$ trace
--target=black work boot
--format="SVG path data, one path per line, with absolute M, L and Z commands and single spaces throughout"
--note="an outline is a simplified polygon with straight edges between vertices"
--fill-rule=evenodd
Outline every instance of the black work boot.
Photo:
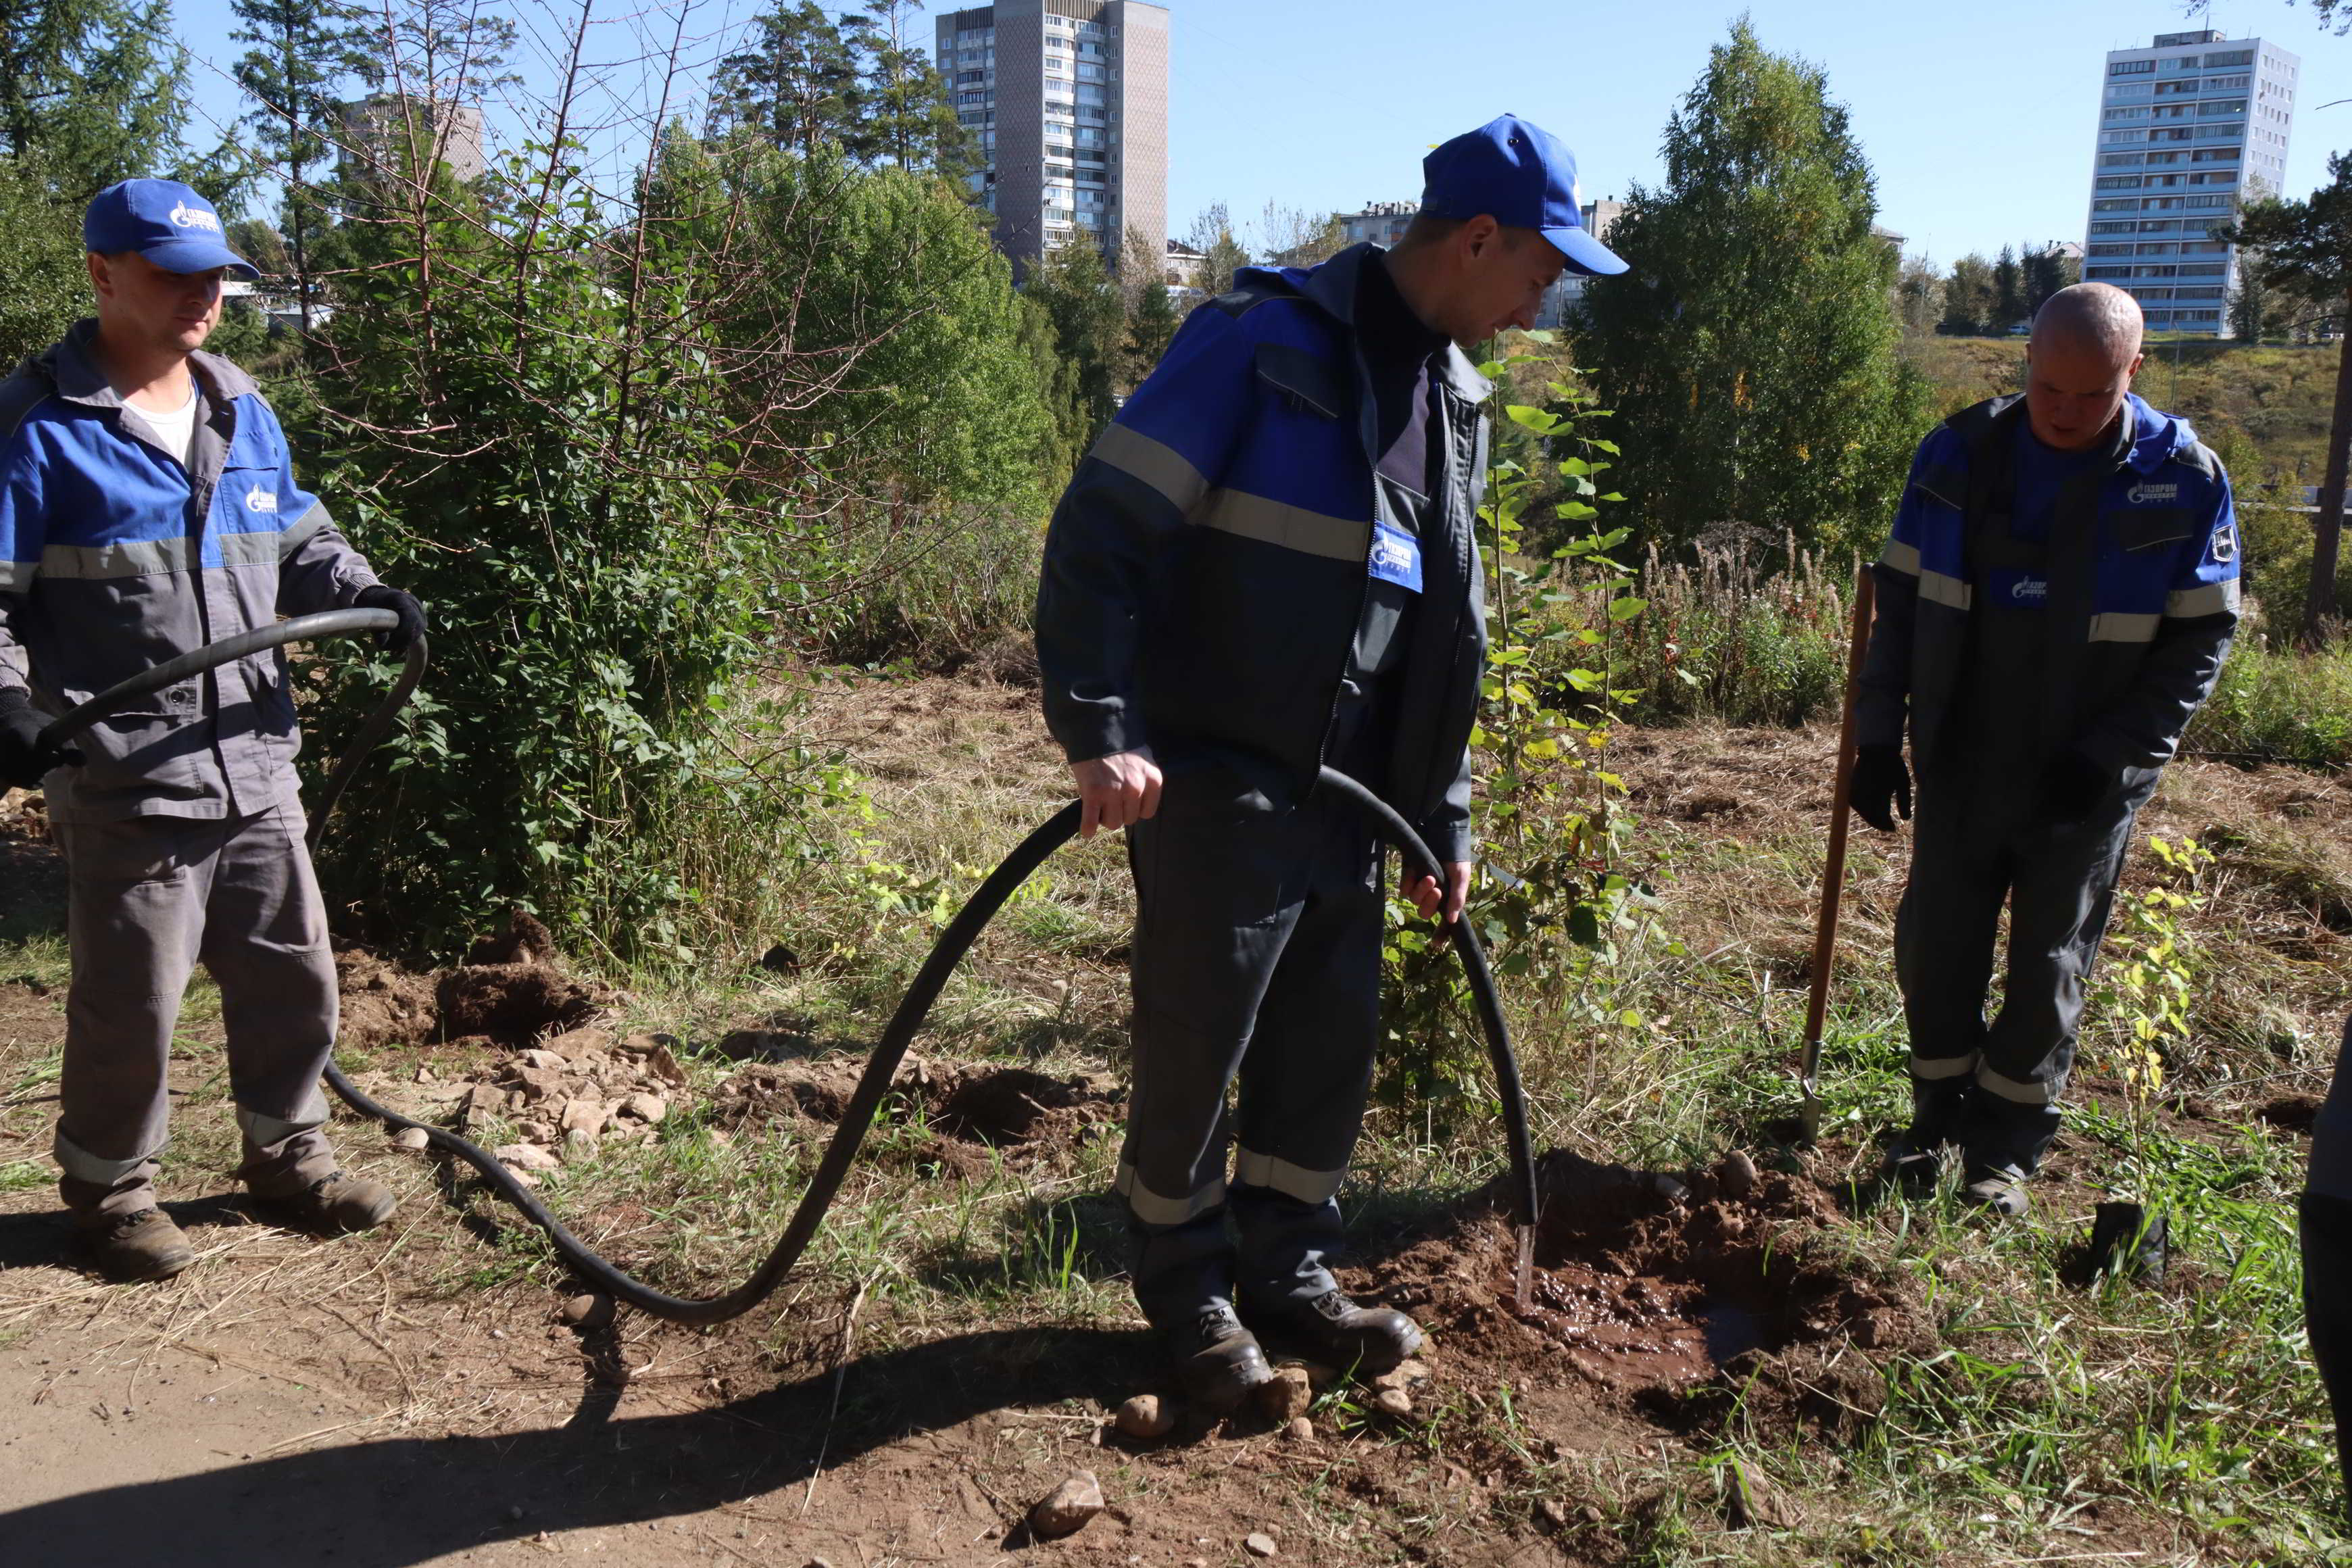
M 1424 1338 L 1417 1323 L 1396 1309 L 1355 1304 L 1336 1288 L 1308 1299 L 1283 1298 L 1251 1305 L 1250 1318 L 1255 1326 L 1287 1345 L 1292 1344 L 1325 1364 L 1369 1374 L 1385 1373 L 1421 1350 Z
M 254 1193 L 255 1203 L 272 1219 L 292 1227 L 324 1235 L 344 1234 L 372 1229 L 387 1220 L 397 1207 L 397 1197 L 386 1184 L 336 1170 L 287 1194 Z
M 174 1220 L 158 1208 L 147 1207 L 122 1214 L 76 1220 L 84 1246 L 106 1279 L 125 1283 L 162 1280 L 177 1274 L 194 1261 L 196 1252 Z
M 2038 1169 L 2059 1128 L 2063 1115 L 2055 1105 L 2015 1103 L 1979 1089 L 1971 1098 L 1959 1141 L 1963 1158 L 1963 1198 L 1969 1203 L 2002 1217 L 2021 1217 L 2030 1205 L 2023 1184 Z
M 1930 1081 L 1914 1079 L 1911 1083 L 1914 1108 L 1911 1124 L 1889 1143 L 1880 1173 L 1883 1181 L 1907 1197 L 1919 1197 L 1933 1190 L 1940 1170 L 1939 1151 L 1959 1141 L 1973 1086 L 1966 1077 Z
M 1243 1325 L 1231 1305 L 1219 1300 L 1202 1307 L 1192 1322 L 1169 1331 L 1165 1337 L 1182 1392 L 1213 1412 L 1222 1414 L 1235 1408 L 1255 1388 L 1272 1380 L 1272 1369 L 1255 1336 Z
M 2030 1202 L 2023 1186 L 2027 1174 L 2013 1166 L 1970 1163 L 1964 1167 L 1961 1198 L 1966 1202 L 1987 1212 L 2003 1217 L 2021 1217 L 2027 1211 Z

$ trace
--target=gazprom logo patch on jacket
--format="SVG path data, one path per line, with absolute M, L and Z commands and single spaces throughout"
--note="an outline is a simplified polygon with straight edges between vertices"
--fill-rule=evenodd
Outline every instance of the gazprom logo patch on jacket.
M 2126 492 L 2126 500 L 2132 505 L 2170 503 L 2178 502 L 2179 488 L 2179 482 L 2158 483 L 2143 480 L 2133 485 Z
M 2046 578 L 2023 572 L 1996 570 L 1990 574 L 1993 600 L 2005 606 L 2040 610 L 2046 607 L 2050 584 Z
M 217 235 L 222 231 L 219 222 L 214 212 L 199 208 L 192 208 L 183 202 L 175 205 L 169 216 L 174 226 L 184 228 L 200 228 Z
M 247 510 L 253 512 L 276 514 L 278 509 L 278 499 L 275 491 L 264 489 L 257 483 L 249 489 L 244 501 Z

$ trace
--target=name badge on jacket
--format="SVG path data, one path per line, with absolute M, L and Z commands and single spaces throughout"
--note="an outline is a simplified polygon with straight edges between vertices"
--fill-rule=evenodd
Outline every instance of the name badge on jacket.
M 1370 576 L 1419 594 L 1423 588 L 1423 562 L 1417 539 L 1383 522 L 1374 521 L 1369 565 Z

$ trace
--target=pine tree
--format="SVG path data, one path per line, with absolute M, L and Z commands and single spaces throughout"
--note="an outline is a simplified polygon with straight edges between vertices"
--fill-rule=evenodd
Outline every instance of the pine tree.
M 1087 446 L 1113 416 L 1127 335 L 1127 322 L 1118 288 L 1095 245 L 1083 240 L 1076 240 L 1047 250 L 1032 264 L 1024 288 L 1027 295 L 1043 306 L 1054 328 L 1057 353 L 1076 369 L 1077 413 L 1084 425 L 1078 447 Z
M 1897 329 L 1885 304 L 1898 258 L 1871 229 L 1875 208 L 1871 172 L 1819 68 L 1766 51 L 1742 19 L 1668 122 L 1663 189 L 1634 188 L 1611 242 L 1631 270 L 1591 282 L 1578 344 L 1625 435 L 1616 479 L 1657 543 L 1685 546 L 1724 524 L 1746 525 L 1775 543 L 1786 530 L 1802 544 L 1858 548 L 1881 537 L 1927 412 L 1923 387 L 1896 357 Z
M 960 181 L 978 167 L 976 138 L 958 120 L 946 84 L 923 50 L 908 41 L 909 13 L 921 8 L 910 0 L 868 0 L 866 14 L 846 18 L 845 35 L 862 59 L 859 73 L 858 115 L 850 140 L 850 150 L 870 166 L 887 164 Z
M 2249 251 L 2240 257 L 2237 282 L 2229 298 L 2228 315 L 2231 336 L 2249 345 L 2258 343 L 2273 330 L 2273 305 L 2271 289 L 2262 277 L 2262 259 L 2258 252 Z
M 0 7 L 0 152 L 20 159 L 37 151 L 61 199 L 77 207 L 102 187 L 127 177 L 156 176 L 189 179 L 224 207 L 233 204 L 243 172 L 231 142 L 200 157 L 186 146 L 186 53 L 173 42 L 169 0 L 19 0 Z
M 2305 200 L 2270 199 L 2249 205 L 2235 224 L 2215 230 L 2211 238 L 2250 248 L 2242 265 L 2263 287 L 2343 312 L 2342 322 L 2352 325 L 2352 153 L 2338 153 L 2329 157 L 2329 184 Z M 2339 363 L 2303 635 L 2306 644 L 2321 641 L 2336 612 L 2336 584 L 2348 468 L 2352 466 L 2352 331 L 2340 337 Z
M 2022 271 L 2013 247 L 2004 245 L 1992 268 L 1992 302 L 1990 330 L 1997 333 L 2005 332 L 2030 314 Z
M 314 169 L 332 159 L 341 126 L 341 85 L 352 79 L 373 85 L 381 79 L 357 5 L 343 0 L 232 0 L 232 10 L 244 25 L 232 34 L 234 40 L 252 46 L 233 68 L 240 86 L 257 106 L 247 120 L 284 188 L 279 225 L 306 339 L 312 329 L 314 242 L 326 223 L 325 203 L 311 178 Z
M 746 129 L 776 144 L 813 157 L 822 144 L 850 142 L 862 111 L 863 90 L 856 51 L 833 19 L 813 0 L 781 5 L 755 19 L 752 45 L 720 61 L 711 116 L 714 132 Z

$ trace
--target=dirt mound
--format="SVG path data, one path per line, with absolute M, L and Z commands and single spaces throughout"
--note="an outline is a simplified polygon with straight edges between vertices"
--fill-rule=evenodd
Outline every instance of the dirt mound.
M 509 923 L 503 931 L 476 938 L 468 952 L 466 962 L 472 965 L 503 965 L 544 963 L 555 956 L 558 949 L 551 933 L 541 921 L 523 910 L 515 910 L 509 916 Z
M 436 991 L 443 1035 L 447 1037 L 480 1035 L 505 1042 L 529 1040 L 549 1031 L 567 1031 L 583 1025 L 598 1014 L 604 1000 L 596 991 L 542 963 L 509 964 L 467 964 L 443 974 Z
M 385 1045 L 420 1043 L 435 1038 L 437 1032 L 436 985 L 432 975 L 414 973 L 361 950 L 351 948 L 335 955 L 341 998 L 341 1024 L 337 1041 L 341 1047 L 363 1050 Z
M 920 1120 L 930 1131 L 929 1151 L 950 1168 L 966 1174 L 985 1171 L 991 1147 L 1028 1162 L 1083 1142 L 1091 1128 L 1117 1118 L 1121 1101 L 1116 1091 L 1084 1077 L 1056 1078 L 1018 1067 L 912 1060 L 902 1066 L 883 1114 L 900 1126 Z M 720 1086 L 713 1099 L 713 1123 L 729 1131 L 779 1121 L 837 1122 L 845 1111 L 866 1064 L 859 1058 L 834 1057 L 814 1060 L 753 1064 Z
M 1839 1220 L 1833 1200 L 1819 1186 L 1793 1176 L 1769 1173 L 1751 1186 L 1703 1175 L 1686 1182 L 1553 1152 L 1540 1163 L 1544 1215 L 1536 1240 L 1528 1300 L 1515 1300 L 1516 1241 L 1496 1198 L 1457 1227 L 1410 1247 L 1380 1271 L 1380 1287 L 1395 1304 L 1417 1311 L 1450 1355 L 1529 1369 L 1530 1363 L 1559 1368 L 1589 1384 L 1598 1398 L 1679 1430 L 1721 1421 L 1734 1408 L 1765 1430 L 1810 1426 L 1843 1437 L 1875 1415 L 1885 1400 L 1885 1363 L 1896 1353 L 1927 1352 L 1936 1339 L 1906 1283 L 1873 1277 L 1838 1251 L 1827 1233 Z

